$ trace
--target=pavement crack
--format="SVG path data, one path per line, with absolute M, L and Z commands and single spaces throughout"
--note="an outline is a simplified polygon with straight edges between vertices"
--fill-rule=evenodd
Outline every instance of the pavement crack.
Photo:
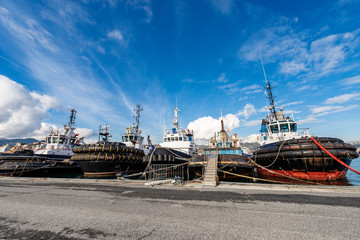
M 137 239 L 138 240 L 140 240 L 150 236 L 151 235 L 156 231 L 156 228 L 154 229 L 149 233 Z

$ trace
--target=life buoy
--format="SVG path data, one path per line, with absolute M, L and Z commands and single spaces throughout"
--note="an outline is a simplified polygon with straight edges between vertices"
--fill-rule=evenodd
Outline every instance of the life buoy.
M 137 145 L 139 142 L 139 140 L 137 140 L 136 143 Z

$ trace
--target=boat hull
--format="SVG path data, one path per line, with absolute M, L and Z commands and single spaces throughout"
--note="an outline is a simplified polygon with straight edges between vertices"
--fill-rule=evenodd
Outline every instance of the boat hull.
M 219 181 L 243 181 L 246 179 L 244 176 L 250 177 L 254 177 L 254 165 L 250 163 L 249 157 L 241 155 L 229 154 L 218 154 L 218 171 L 217 176 Z M 204 169 L 206 165 L 205 156 L 204 155 L 194 158 L 189 164 L 189 170 L 193 177 L 193 178 L 197 178 L 202 177 Z
M 0 163 L 0 176 L 5 176 L 28 177 L 79 177 L 83 175 L 83 170 L 77 165 L 72 163 L 62 162 L 25 160 L 19 159 L 17 160 L 2 160 Z
M 118 173 L 130 174 L 144 171 L 146 167 L 146 163 L 129 163 L 118 161 L 95 160 L 90 160 L 88 161 L 84 160 L 82 161 L 76 161 L 79 166 L 80 166 L 84 173 L 84 175 L 90 176 L 103 175 L 115 175 Z
M 331 157 L 317 146 L 311 139 L 304 138 L 302 139 L 294 139 L 263 146 L 254 153 L 253 160 L 259 165 L 258 170 L 261 177 L 266 178 L 295 178 L 304 180 L 321 181 L 332 181 L 345 178 L 347 173 L 347 168 Z M 354 146 L 344 143 L 342 140 L 334 138 L 316 138 L 318 142 L 337 158 L 347 165 L 350 165 L 353 159 L 359 156 Z

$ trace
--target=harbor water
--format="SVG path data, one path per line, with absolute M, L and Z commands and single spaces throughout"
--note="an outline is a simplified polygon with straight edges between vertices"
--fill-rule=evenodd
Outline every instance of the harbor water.
M 350 185 L 356 186 L 360 186 L 360 175 L 350 170 L 348 170 L 348 173 L 346 178 L 349 182 Z M 360 171 L 360 158 L 356 158 L 358 159 L 354 159 L 351 164 L 351 167 L 358 171 Z

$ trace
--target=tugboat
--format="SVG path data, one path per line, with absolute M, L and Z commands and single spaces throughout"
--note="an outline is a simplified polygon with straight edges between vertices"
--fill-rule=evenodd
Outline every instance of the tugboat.
M 159 145 L 164 148 L 169 148 L 186 154 L 191 157 L 197 154 L 197 151 L 196 146 L 194 140 L 193 131 L 188 129 L 182 129 L 179 124 L 178 119 L 178 113 L 180 110 L 176 107 L 175 106 L 174 113 L 174 118 L 173 122 L 174 126 L 172 129 L 169 129 L 165 130 L 165 133 L 163 137 L 163 142 Z
M 63 161 L 61 160 L 68 159 L 75 154 L 72 152 L 73 147 L 77 145 L 84 144 L 83 138 L 78 139 L 78 134 L 75 134 L 74 131 L 76 128 L 74 127 L 75 123 L 76 115 L 77 111 L 75 109 L 71 109 L 70 119 L 68 125 L 64 125 L 63 131 L 57 130 L 53 131 L 53 130 L 49 133 L 45 140 L 45 142 L 37 145 L 33 145 L 32 149 L 35 155 L 41 157 L 46 157 L 53 160 L 58 160 Z
M 144 137 L 140 134 L 142 134 L 142 132 L 140 128 L 140 119 L 141 113 L 143 109 L 140 104 L 137 104 L 137 108 L 135 109 L 134 110 L 136 115 L 134 116 L 135 120 L 135 123 L 131 126 L 126 128 L 126 133 L 125 133 L 121 135 L 122 139 L 122 143 L 126 145 L 128 147 L 134 148 L 141 149 L 144 151 L 145 155 L 147 155 L 153 147 L 151 145 L 151 141 L 149 135 L 148 138 L 148 145 L 144 145 Z
M 126 133 L 122 134 L 122 138 L 123 142 L 111 142 L 110 139 L 109 126 L 101 127 L 100 125 L 99 134 L 99 140 L 97 144 L 90 144 L 74 147 L 73 151 L 76 155 L 72 156 L 71 160 L 76 161 L 84 171 L 84 176 L 114 176 L 119 173 L 128 175 L 133 173 L 137 173 L 142 171 L 146 168 L 146 164 L 143 159 L 144 155 L 151 150 L 142 144 L 144 139 L 139 128 L 140 122 L 140 114 L 142 110 L 141 106 L 138 103 L 135 116 L 136 122 L 130 127 L 128 127 Z
M 79 136 L 72 131 L 76 130 L 73 126 L 75 123 L 76 110 L 72 109 L 68 126 L 64 126 L 64 132 L 56 131 L 51 131 L 47 137 L 45 143 L 41 144 L 35 144 L 24 147 L 21 144 L 17 145 L 15 152 L 0 154 L 0 175 L 7 176 L 42 177 L 62 177 L 79 176 L 83 174 L 83 173 L 80 167 L 69 160 L 73 154 L 72 149 L 74 145 L 78 144 L 83 140 L 76 137 Z
M 144 151 L 143 150 L 131 147 L 127 147 L 124 143 L 118 142 L 110 142 L 109 126 L 101 127 L 100 125 L 99 137 L 102 137 L 101 141 L 95 144 L 88 144 L 74 147 L 73 150 L 75 155 L 71 157 L 71 160 L 79 164 L 83 171 L 85 176 L 89 177 L 108 176 L 114 176 L 120 172 L 129 174 L 140 171 L 138 169 L 144 169 L 146 165 L 143 162 Z
M 298 133 L 297 122 L 289 117 L 286 117 L 281 108 L 276 108 L 270 84 L 268 81 L 266 85 L 267 97 L 269 100 L 269 108 L 270 114 L 262 121 L 261 130 L 260 148 L 255 151 L 252 158 L 259 166 L 258 170 L 260 175 L 265 178 L 293 178 L 316 181 L 335 180 L 345 178 L 348 168 L 339 163 L 324 150 L 325 149 L 335 157 L 349 166 L 352 160 L 359 157 L 355 147 L 338 138 L 318 137 L 309 135 L 308 130 L 304 130 L 301 134 Z M 321 145 L 324 149 L 320 148 Z
M 240 145 L 240 141 L 237 134 L 231 135 L 230 130 L 226 131 L 224 127 L 223 118 L 221 115 L 221 131 L 214 133 L 214 137 L 211 138 L 209 142 L 208 147 L 204 148 L 204 155 L 194 157 L 192 161 L 188 164 L 191 171 L 195 173 L 195 177 L 199 177 L 203 176 L 204 170 L 207 163 L 207 160 L 212 152 L 217 152 L 218 156 L 217 162 L 218 172 L 217 177 L 218 175 L 219 180 L 227 180 L 244 179 L 239 175 L 246 176 L 253 176 L 254 172 L 254 166 L 251 162 L 251 159 L 247 156 L 245 156 L 243 151 Z

